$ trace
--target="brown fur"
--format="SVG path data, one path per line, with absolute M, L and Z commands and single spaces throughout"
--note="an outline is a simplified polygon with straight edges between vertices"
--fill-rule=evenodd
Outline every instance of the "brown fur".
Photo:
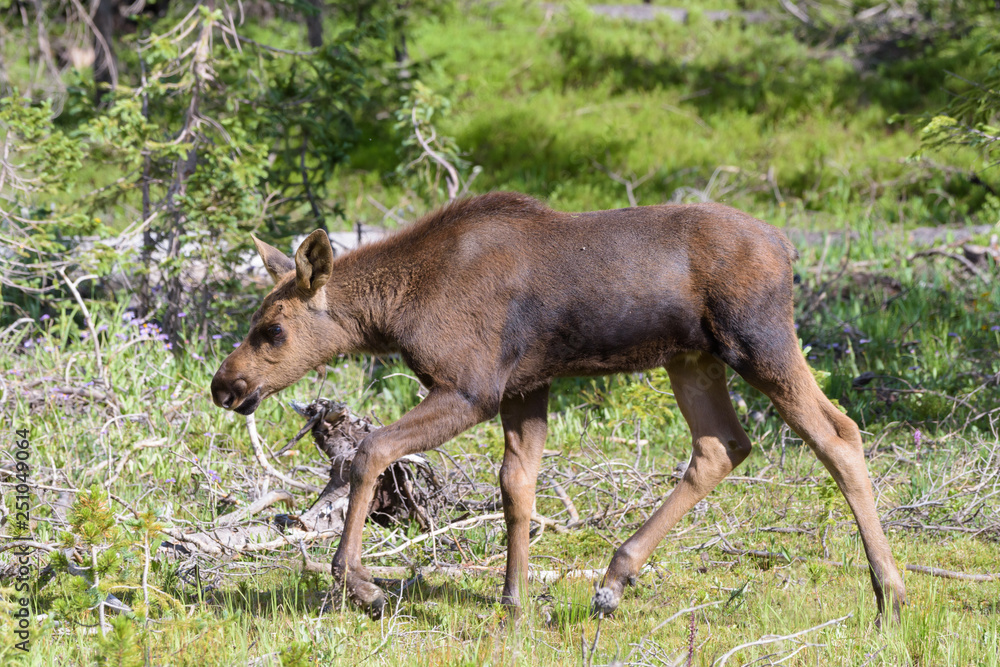
M 772 399 L 784 420 L 809 443 L 837 481 L 856 516 L 869 559 L 880 614 L 889 598 L 896 613 L 906 594 L 877 516 L 857 425 L 834 408 L 818 388 L 799 350 L 793 319 L 791 262 L 796 253 L 781 231 L 739 211 L 717 204 L 656 206 L 585 213 L 558 213 L 526 195 L 495 193 L 453 203 L 392 236 L 335 259 L 322 231 L 313 232 L 291 260 L 255 238 L 262 258 L 277 283 L 253 318 L 247 340 L 223 362 L 211 385 L 216 404 L 247 414 L 263 400 L 339 354 L 398 352 L 430 391 L 426 399 L 398 422 L 371 435 L 362 445 L 352 467 L 350 504 L 333 569 L 353 599 L 378 614 L 385 599 L 360 562 L 361 533 L 374 482 L 385 467 L 403 455 L 435 448 L 473 425 L 500 414 L 507 444 L 500 479 L 508 530 L 508 563 L 503 600 L 516 606 L 527 572 L 528 528 L 545 433 L 548 389 L 554 377 L 604 374 L 667 367 L 682 412 L 692 430 L 694 451 L 687 471 L 662 508 L 616 552 L 594 603 L 598 612 L 616 609 L 623 590 L 674 523 L 749 454 L 751 445 L 728 401 L 725 364 Z

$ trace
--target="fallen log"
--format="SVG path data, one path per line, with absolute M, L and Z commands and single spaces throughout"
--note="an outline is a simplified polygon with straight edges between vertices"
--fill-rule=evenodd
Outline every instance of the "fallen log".
M 292 407 L 307 420 L 306 427 L 280 451 L 285 451 L 307 432 L 311 433 L 314 443 L 330 460 L 329 480 L 306 511 L 300 514 L 288 513 L 277 514 L 264 520 L 254 520 L 256 515 L 278 502 L 293 504 L 296 496 L 284 489 L 274 490 L 239 511 L 221 516 L 212 530 L 189 533 L 167 531 L 171 539 L 160 547 L 179 555 L 189 555 L 196 552 L 215 556 L 255 551 L 263 544 L 279 545 L 288 541 L 297 542 L 305 537 L 331 539 L 341 534 L 348 499 L 350 467 L 358 447 L 368 434 L 379 428 L 366 419 L 352 414 L 346 405 L 321 398 L 310 404 L 293 402 Z M 368 516 L 370 520 L 387 527 L 416 521 L 424 531 L 430 529 L 444 501 L 438 497 L 441 485 L 429 461 L 421 456 L 409 455 L 392 464 L 379 479 Z M 286 482 L 289 476 L 278 471 L 267 459 L 253 424 L 249 421 L 256 458 L 268 474 Z M 298 488 L 313 489 L 318 487 L 297 483 Z

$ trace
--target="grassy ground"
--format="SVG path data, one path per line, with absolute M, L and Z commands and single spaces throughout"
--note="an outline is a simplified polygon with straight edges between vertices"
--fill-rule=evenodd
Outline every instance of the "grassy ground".
M 245 558 L 176 560 L 157 550 L 154 521 L 173 530 L 199 530 L 258 496 L 270 482 L 253 461 L 242 419 L 213 407 L 206 391 L 212 374 L 243 332 L 193 326 L 183 351 L 169 350 L 153 324 L 132 320 L 126 303 L 91 303 L 100 352 L 114 398 L 99 389 L 95 347 L 75 305 L 0 337 L 0 387 L 6 425 L 29 432 L 33 484 L 29 538 L 44 545 L 95 545 L 102 595 L 111 591 L 135 610 L 135 617 L 116 616 L 106 638 L 100 633 L 96 594 L 55 557 L 57 575 L 31 590 L 31 653 L 16 652 L 13 617 L 0 616 L 2 664 L 611 664 L 689 664 L 990 665 L 998 663 L 1000 581 L 972 582 L 906 572 L 909 601 L 900 626 L 877 631 L 864 554 L 848 509 L 828 475 L 756 392 L 734 377 L 731 388 L 756 449 L 746 463 L 668 536 L 614 618 L 590 618 L 591 581 L 575 578 L 530 585 L 531 600 L 520 621 L 511 624 L 497 604 L 504 549 L 502 521 L 489 521 L 367 562 L 380 566 L 468 565 L 461 579 L 431 574 L 380 621 L 323 605 L 330 577 L 302 571 L 298 544 Z M 906 125 L 886 126 L 890 114 L 937 105 L 942 67 L 973 74 L 983 29 L 935 44 L 922 59 L 885 63 L 877 76 L 860 74 L 837 54 L 767 28 L 705 23 L 628 25 L 592 18 L 581 8 L 547 17 L 542 10 L 474 3 L 440 21 L 419 26 L 412 47 L 428 81 L 455 98 L 454 113 L 441 124 L 484 170 L 473 189 L 512 188 L 547 197 L 558 208 L 580 209 L 627 205 L 626 189 L 606 174 L 650 178 L 634 191 L 640 204 L 705 197 L 739 205 L 782 225 L 855 229 L 859 238 L 850 244 L 800 248 L 797 321 L 805 352 L 830 395 L 863 427 L 881 515 L 898 562 L 970 573 L 998 573 L 1000 454 L 997 431 L 1000 361 L 1000 290 L 943 256 L 921 257 L 877 234 L 899 221 L 908 226 L 996 219 L 996 208 L 952 166 L 970 164 L 970 155 L 936 155 L 934 165 L 904 162 L 918 144 Z M 570 497 L 582 521 L 564 532 L 537 531 L 532 566 L 548 573 L 600 568 L 672 488 L 674 470 L 689 457 L 689 437 L 661 371 L 635 377 L 560 381 L 550 404 L 550 439 L 539 485 L 538 512 L 565 526 L 571 516 L 555 485 Z M 302 426 L 285 400 L 331 396 L 387 423 L 417 402 L 417 385 L 396 361 L 347 359 L 334 366 L 325 381 L 308 377 L 257 411 L 263 437 L 276 449 Z M 503 438 L 498 424 L 490 421 L 429 455 L 455 493 L 484 509 L 500 500 L 495 484 Z M 384 175 L 395 154 L 384 127 L 372 123 L 372 147 L 359 150 L 336 184 L 351 214 L 369 221 L 382 218 L 366 195 L 415 214 L 422 206 Z M 324 458 L 303 442 L 281 465 L 294 477 L 321 484 Z M 408 543 L 416 528 L 366 528 L 368 554 Z M 0 552 L 4 611 L 17 612 L 11 551 Z M 13 480 L 8 464 L 2 479 L 6 513 L 2 539 L 13 536 Z M 312 561 L 329 561 L 336 541 L 302 544 Z M 304 510 L 311 494 L 297 491 L 295 509 L 275 508 L 263 514 Z M 63 521 L 59 499 L 70 490 L 78 503 Z M 458 507 L 440 515 L 442 524 L 466 517 Z M 54 557 L 42 550 L 31 558 L 40 570 Z M 5 437 L 1 466 L 13 455 Z
M 74 324 L 72 310 L 35 325 L 30 346 L 3 356 L 2 372 L 13 427 L 29 428 L 34 482 L 41 485 L 32 512 L 32 539 L 55 544 L 65 528 L 52 520 L 60 488 L 106 490 L 115 495 L 107 509 L 124 533 L 97 539 L 98 551 L 116 559 L 103 585 L 138 611 L 105 640 L 95 636 L 96 614 L 80 578 L 62 574 L 30 595 L 34 612 L 41 615 L 27 657 L 13 651 L 12 623 L 4 622 L 5 658 L 32 664 L 81 664 L 148 653 L 151 664 L 319 664 L 367 660 L 389 664 L 523 664 L 604 663 L 665 664 L 711 664 L 739 644 L 794 633 L 851 614 L 844 621 L 789 640 L 750 647 L 732 656 L 727 665 L 790 658 L 782 664 L 995 664 L 998 615 L 999 582 L 975 583 L 907 573 L 909 599 L 902 625 L 879 633 L 861 546 L 849 510 L 812 453 L 784 429 L 762 398 L 735 379 L 732 386 L 757 449 L 750 459 L 667 538 L 615 617 L 598 622 L 587 614 L 593 583 L 573 578 L 530 586 L 534 599 L 519 623 L 511 625 L 496 604 L 504 553 L 502 524 L 495 520 L 369 563 L 382 566 L 450 564 L 479 567 L 458 580 L 431 575 L 379 623 L 351 611 L 321 611 L 329 577 L 300 572 L 296 546 L 252 557 L 178 562 L 153 551 L 148 582 L 155 591 L 147 607 L 142 598 L 143 531 L 125 523 L 137 512 L 151 510 L 165 526 L 192 531 L 261 493 L 266 478 L 252 465 L 242 419 L 212 407 L 205 388 L 232 338 L 192 342 L 188 352 L 174 357 L 152 327 L 131 320 L 124 309 L 99 308 L 93 316 L 118 407 L 69 393 L 95 378 L 93 345 Z M 995 572 L 999 518 L 991 498 L 998 482 L 997 386 L 983 378 L 998 371 L 997 292 L 953 272 L 949 262 L 928 262 L 857 244 L 846 258 L 838 245 L 827 251 L 827 270 L 816 280 L 817 257 L 807 252 L 800 264 L 799 323 L 813 363 L 834 397 L 865 426 L 879 505 L 898 562 L 973 573 Z M 567 509 L 554 490 L 557 481 L 572 499 L 583 522 L 564 533 L 542 530 L 533 542 L 534 567 L 548 571 L 603 568 L 613 551 L 659 503 L 672 486 L 671 473 L 690 455 L 687 432 L 669 397 L 652 391 L 670 389 L 661 371 L 643 377 L 561 382 L 550 405 L 552 430 L 539 488 L 538 513 L 567 523 Z M 302 424 L 283 401 L 322 394 L 348 400 L 359 411 L 389 422 L 415 403 L 417 386 L 400 367 L 345 359 L 325 381 L 307 378 L 257 411 L 266 440 L 281 444 Z M 430 457 L 456 486 L 468 474 L 467 499 L 494 504 L 502 433 L 492 421 L 469 432 Z M 322 458 L 305 443 L 291 460 L 296 477 L 321 482 Z M 366 532 L 369 553 L 416 536 L 412 526 L 389 530 L 373 525 Z M 901 291 L 890 297 L 876 281 L 858 283 L 857 275 L 895 275 Z M 305 545 L 313 560 L 328 561 L 336 542 Z M 869 370 L 880 377 L 854 390 L 851 380 Z M 463 518 L 465 511 L 443 512 L 441 523 Z M 811 314 L 806 312 L 821 290 L 827 295 Z M 765 559 L 743 554 L 747 549 L 776 554 Z M 668 621 L 678 611 L 716 602 Z M 299 512 L 311 495 L 300 493 Z

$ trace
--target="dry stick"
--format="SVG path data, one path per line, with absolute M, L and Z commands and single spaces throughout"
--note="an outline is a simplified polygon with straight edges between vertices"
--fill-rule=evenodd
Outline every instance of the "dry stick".
M 18 319 L 0 333 L 0 340 L 2 340 L 7 334 L 20 325 L 26 323 L 31 323 L 35 321 L 31 318 L 27 317 L 23 317 Z
M 231 526 L 243 520 L 248 517 L 256 515 L 265 509 L 280 502 L 290 503 L 294 501 L 292 494 L 282 488 L 270 491 L 255 501 L 249 506 L 222 516 L 215 522 L 219 526 Z
M 47 543 L 30 540 L 23 540 L 13 536 L 0 534 L 0 553 L 15 548 L 23 548 L 39 550 L 47 552 L 56 551 L 59 547 L 58 543 Z
M 708 607 L 717 606 L 726 602 L 722 600 L 712 602 L 682 609 L 658 624 L 643 636 L 635 645 L 633 649 L 624 660 L 625 664 L 629 664 L 633 652 L 643 644 L 643 642 L 669 623 L 682 615 L 695 612 Z
M 99 591 L 99 574 L 97 564 L 97 546 L 92 544 L 91 551 L 91 573 L 93 580 L 93 586 L 94 590 Z M 107 630 L 106 625 L 105 611 L 104 607 L 105 603 L 105 599 L 99 599 L 98 603 L 99 621 L 102 637 L 106 637 Z
M 364 554 L 369 558 L 377 558 L 396 554 L 414 545 L 455 529 L 471 527 L 485 521 L 503 519 L 504 515 L 501 511 L 469 518 L 455 522 L 416 537 L 395 548 L 373 554 Z M 565 527 L 549 518 L 533 513 L 531 520 L 541 524 L 554 527 L 557 532 L 565 532 Z
M 568 494 L 555 478 L 551 478 L 551 486 L 563 504 L 570 516 L 571 520 L 568 525 L 568 527 L 574 526 L 580 523 L 580 515 L 574 503 Z
M 503 576 L 503 567 L 475 566 L 440 565 L 428 567 L 388 566 L 374 566 L 367 568 L 374 577 L 385 579 L 406 579 L 416 574 L 421 576 L 438 575 L 458 579 L 468 576 L 485 574 Z M 529 581 L 545 584 L 550 584 L 564 580 L 580 579 L 594 581 L 604 577 L 605 569 L 577 569 L 568 571 L 550 570 L 529 570 L 528 577 Z M 328 564 L 320 562 L 304 557 L 302 561 L 302 567 L 306 571 L 329 575 L 332 567 Z M 304 545 L 300 544 L 300 553 Z
M 326 531 L 292 531 L 278 538 L 265 542 L 251 543 L 237 551 L 246 552 L 266 551 L 290 544 L 307 543 L 319 540 L 340 537 L 342 531 L 336 530 Z M 366 554 L 366 557 L 381 557 L 394 554 L 404 550 L 410 546 L 414 545 L 453 529 L 469 527 L 483 521 L 500 519 L 504 517 L 503 513 L 492 513 L 455 522 L 431 532 L 416 537 L 393 549 L 375 554 Z M 174 539 L 183 543 L 188 543 L 184 534 L 174 531 L 164 531 Z
M 260 437 L 257 431 L 254 414 L 252 413 L 246 416 L 246 422 L 253 447 L 255 456 L 257 460 L 267 473 L 286 484 L 293 487 L 315 493 L 322 493 L 323 489 L 313 485 L 300 482 L 282 473 L 273 466 L 266 459 Z
M 89 13 L 78 0 L 71 0 L 72 4 L 76 7 L 81 18 L 92 31 L 96 40 L 99 44 L 106 58 L 106 64 L 108 68 L 111 79 L 111 84 L 112 88 L 116 88 L 118 84 L 118 76 L 117 67 L 114 62 L 113 52 L 105 38 L 94 23 Z
M 770 644 L 775 642 L 789 640 L 825 627 L 843 622 L 853 616 L 853 612 L 842 617 L 825 622 L 790 635 L 781 636 L 767 635 L 753 642 L 749 642 L 735 647 L 718 659 L 712 667 L 724 665 L 729 658 L 737 652 L 743 649 L 754 646 Z
M 969 271 L 988 285 L 991 277 L 976 266 L 964 256 L 958 255 L 939 248 L 933 248 L 927 250 L 921 251 L 914 254 L 907 260 L 911 262 L 918 257 L 926 257 L 936 255 L 945 257 L 951 259 L 960 263 Z
M 455 200 L 459 194 L 459 189 L 461 182 L 455 167 L 442 156 L 432 149 L 421 133 L 419 127 L 419 123 L 416 116 L 416 106 L 411 111 L 411 117 L 415 136 L 425 153 L 445 169 L 448 174 L 446 178 L 448 191 L 448 198 L 449 202 Z
M 504 518 L 503 512 L 497 512 L 473 517 L 452 523 L 427 533 L 418 536 L 405 542 L 401 545 L 392 549 L 372 554 L 365 554 L 369 558 L 375 558 L 393 555 L 405 550 L 409 547 L 454 529 L 470 527 L 474 526 L 484 521 L 490 521 Z
M 920 573 L 945 578 L 964 580 L 978 582 L 986 582 L 1000 580 L 1000 573 L 986 574 L 972 574 L 953 571 L 933 567 L 910 564 L 906 564 L 905 568 L 907 571 Z
M 594 636 L 587 659 L 587 666 L 593 666 L 593 659 L 597 646 L 599 640 L 602 622 L 604 615 L 602 611 L 598 615 L 597 623 Z
M 92 274 L 88 274 L 79 278 L 71 282 L 62 268 L 58 271 L 80 307 L 85 318 L 95 349 L 97 364 L 98 378 L 104 383 L 104 370 L 102 357 L 98 338 L 89 312 L 76 286 L 82 281 L 90 279 L 97 279 L 99 276 Z

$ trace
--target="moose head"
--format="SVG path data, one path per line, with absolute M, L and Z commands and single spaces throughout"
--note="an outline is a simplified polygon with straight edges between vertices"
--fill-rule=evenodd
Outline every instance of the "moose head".
M 296 382 L 311 370 L 320 368 L 330 359 L 350 348 L 348 332 L 331 312 L 330 280 L 335 258 L 325 231 L 316 230 L 300 245 L 293 259 L 253 236 L 258 252 L 275 285 L 250 320 L 250 331 L 236 349 L 222 363 L 211 382 L 211 392 L 215 405 L 245 415 L 252 414 L 264 399 Z

